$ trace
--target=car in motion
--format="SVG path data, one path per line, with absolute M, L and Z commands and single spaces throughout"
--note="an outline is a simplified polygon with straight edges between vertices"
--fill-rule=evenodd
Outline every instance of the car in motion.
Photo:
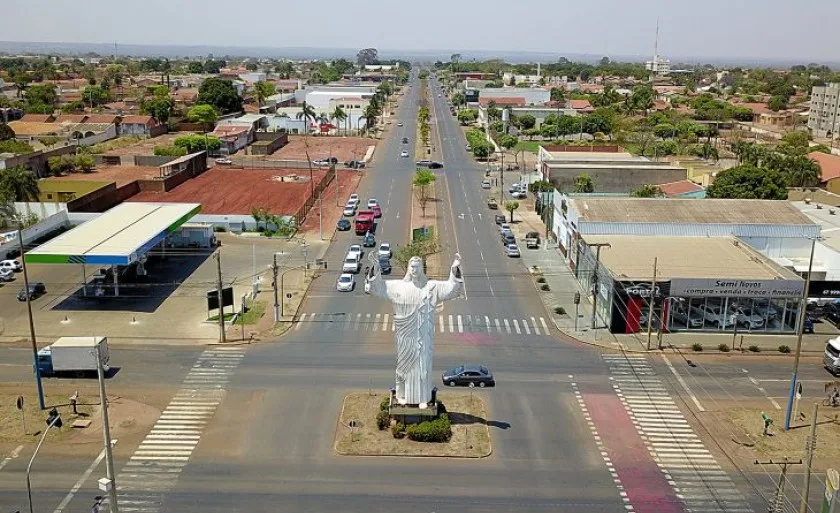
M 390 274 L 392 270 L 392 265 L 391 267 L 390 258 L 386 257 L 379 256 L 378 261 L 382 274 Z
M 415 163 L 417 167 L 424 167 L 432 169 L 438 169 L 443 167 L 443 163 L 438 162 L 424 159 L 419 161 Z
M 507 244 L 505 248 L 506 255 L 511 258 L 517 258 L 521 256 L 521 254 L 519 248 L 516 244 Z
M 46 292 L 46 288 L 43 282 L 36 282 L 34 283 L 30 283 L 28 289 L 25 287 L 20 290 L 17 295 L 18 301 L 26 301 L 28 296 L 30 301 L 31 301 L 45 294 Z
M 342 270 L 343 273 L 351 273 L 355 274 L 359 272 L 361 264 L 359 255 L 353 254 L 348 254 L 343 263 Z
M 229 158 L 223 157 L 222 157 L 214 159 L 216 164 L 225 165 L 229 165 L 233 163 Z
M 402 139 L 402 143 L 404 144 L 408 144 L 409 141 L 407 137 L 403 137 Z
M 491 184 L 490 180 L 486 180 L 486 179 L 482 181 L 481 188 L 486 190 L 491 188 Z
M 379 258 L 391 258 L 392 254 L 390 243 L 384 242 L 380 244 L 378 250 L 378 254 Z
M 367 208 L 370 209 L 378 205 L 378 201 L 374 198 L 370 198 L 367 202 Z
M 402 158 L 408 158 L 409 156 L 408 152 L 406 150 L 402 150 L 404 151 L 401 151 L 400 156 Z
M 350 245 L 347 252 L 347 256 L 354 255 L 356 255 L 360 260 L 362 257 L 364 252 L 362 248 L 363 247 L 358 244 L 352 244 L 354 245 Z M 370 234 L 370 232 L 369 231 L 366 235 Z
M 371 232 L 367 232 L 363 238 L 363 246 L 366 247 L 375 247 L 376 243 L 376 241 L 374 236 Z
M 342 292 L 350 292 L 354 290 L 355 286 L 355 279 L 353 274 L 346 273 L 342 273 L 338 278 L 336 282 L 336 290 Z
M 403 127 L 403 122 L 398 122 L 397 125 L 399 127 Z
M 343 216 L 348 217 L 353 217 L 356 213 L 356 209 L 355 205 L 349 204 L 344 207 L 343 212 Z
M 340 231 L 348 231 L 350 230 L 352 225 L 351 224 L 349 220 L 345 219 L 340 219 L 337 223 L 337 229 Z
M 371 206 L 370 209 L 373 213 L 374 214 L 374 218 L 378 218 L 377 219 L 382 217 L 382 210 L 380 206 L 375 204 L 372 208 Z
M 480 387 L 495 386 L 495 380 L 493 375 L 487 367 L 480 365 L 473 365 L 467 364 L 450 369 L 442 373 L 442 381 L 444 385 L 452 387 L 457 386 Z

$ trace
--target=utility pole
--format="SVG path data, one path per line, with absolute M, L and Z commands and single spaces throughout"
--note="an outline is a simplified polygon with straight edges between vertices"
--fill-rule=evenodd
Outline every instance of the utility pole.
M 219 316 L 220 342 L 222 343 L 226 343 L 224 312 L 222 285 L 222 276 L 220 256 L 220 248 L 214 255 L 217 262 L 217 288 Z
M 111 513 L 119 513 L 116 490 L 115 475 L 112 450 L 109 421 L 107 396 L 105 391 L 104 372 L 102 365 L 100 350 L 100 344 L 95 344 L 95 354 L 97 369 L 103 427 L 104 448 L 106 457 L 106 477 L 110 481 L 109 496 L 109 504 Z
M 592 309 L 591 326 L 592 330 L 596 328 L 596 307 L 598 292 L 598 270 L 600 259 L 600 252 L 603 246 L 609 248 L 612 246 L 608 243 L 597 243 L 593 244 L 589 244 L 589 247 L 596 247 L 596 258 L 594 267 L 592 280 L 593 292 Z
M 809 265 L 804 288 L 800 301 L 799 310 L 799 316 L 797 328 L 797 341 L 794 359 L 794 363 L 785 418 L 784 430 L 787 431 L 790 427 L 793 406 L 797 384 L 798 369 L 800 360 L 802 340 L 805 320 L 808 295 L 808 290 L 810 285 L 814 254 L 816 242 L 821 237 L 813 237 L 809 260 Z
M 788 457 L 784 457 L 781 461 L 775 461 L 771 459 L 765 462 L 760 462 L 759 460 L 755 460 L 754 464 L 761 465 L 765 465 L 769 464 L 774 465 L 779 465 L 781 468 L 777 489 L 773 498 L 768 507 L 767 513 L 784 513 L 784 487 L 788 466 L 802 464 L 801 459 L 797 462 L 790 461 Z
M 815 403 L 813 409 L 810 434 L 806 441 L 806 465 L 804 477 L 804 488 L 799 509 L 799 513 L 807 513 L 808 505 L 808 500 L 810 489 L 810 483 L 812 464 L 814 453 L 816 449 L 816 432 L 819 404 Z
M 650 348 L 652 329 L 652 321 L 654 313 L 654 308 L 656 297 L 656 291 L 657 269 L 658 257 L 655 256 L 653 266 L 653 276 L 649 306 L 647 328 L 647 349 L 649 352 Z
M 277 255 L 276 252 L 273 256 L 273 262 L 272 266 L 273 280 L 274 302 L 274 319 L 275 323 L 280 321 L 280 309 L 278 297 L 277 278 L 278 274 Z
M 38 364 L 38 351 L 36 335 L 32 310 L 28 275 L 28 271 L 25 258 L 25 253 L 22 236 L 22 225 L 19 221 L 18 226 L 17 234 L 19 245 L 20 255 L 23 271 L 25 290 L 26 303 L 27 309 L 33 359 L 39 403 L 41 410 L 45 410 L 45 403 L 41 376 Z

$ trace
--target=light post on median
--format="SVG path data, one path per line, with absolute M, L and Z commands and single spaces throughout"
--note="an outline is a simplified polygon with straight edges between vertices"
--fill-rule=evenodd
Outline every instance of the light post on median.
M 44 411 L 45 407 L 44 395 L 41 376 L 38 361 L 38 351 L 34 320 L 31 303 L 31 298 L 28 271 L 25 258 L 25 251 L 22 236 L 22 225 L 19 221 L 18 226 L 17 234 L 24 279 L 24 286 L 30 333 L 31 343 L 33 354 L 34 371 L 36 379 L 36 383 L 40 409 Z
M 54 407 L 50 412 L 47 421 L 47 427 L 38 444 L 28 464 L 26 472 L 26 483 L 28 495 L 29 508 L 29 512 L 33 513 L 32 498 L 30 474 L 31 474 L 31 468 L 38 453 L 50 429 L 54 426 L 61 428 L 62 426 L 62 421 L 56 409 Z
M 797 386 L 798 369 L 800 360 L 802 340 L 804 328 L 805 319 L 807 312 L 808 289 L 810 285 L 814 254 L 816 242 L 823 239 L 818 236 L 816 237 L 809 237 L 812 243 L 810 252 L 808 270 L 799 309 L 799 317 L 797 321 L 797 341 L 788 400 L 785 417 L 784 431 L 789 430 Z

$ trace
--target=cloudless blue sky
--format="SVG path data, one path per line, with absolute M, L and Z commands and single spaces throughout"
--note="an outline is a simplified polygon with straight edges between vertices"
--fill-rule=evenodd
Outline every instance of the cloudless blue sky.
M 290 47 L 332 47 L 425 50 L 451 49 L 468 50 L 544 51 L 557 54 L 648 55 L 652 52 L 656 16 L 660 18 L 660 54 L 671 56 L 749 57 L 811 61 L 840 61 L 840 0 L 692 0 L 572 0 L 413 0 L 244 0 L 0 0 L 1 40 L 24 41 L 112 43 Z

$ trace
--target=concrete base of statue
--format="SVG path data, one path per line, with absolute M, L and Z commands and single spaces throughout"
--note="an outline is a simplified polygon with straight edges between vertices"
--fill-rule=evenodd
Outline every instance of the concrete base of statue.
M 430 402 L 424 405 L 412 404 L 401 404 L 397 401 L 395 388 L 390 390 L 390 397 L 389 414 L 390 418 L 407 425 L 435 419 L 439 413 L 437 398 L 437 388 L 433 388 Z

